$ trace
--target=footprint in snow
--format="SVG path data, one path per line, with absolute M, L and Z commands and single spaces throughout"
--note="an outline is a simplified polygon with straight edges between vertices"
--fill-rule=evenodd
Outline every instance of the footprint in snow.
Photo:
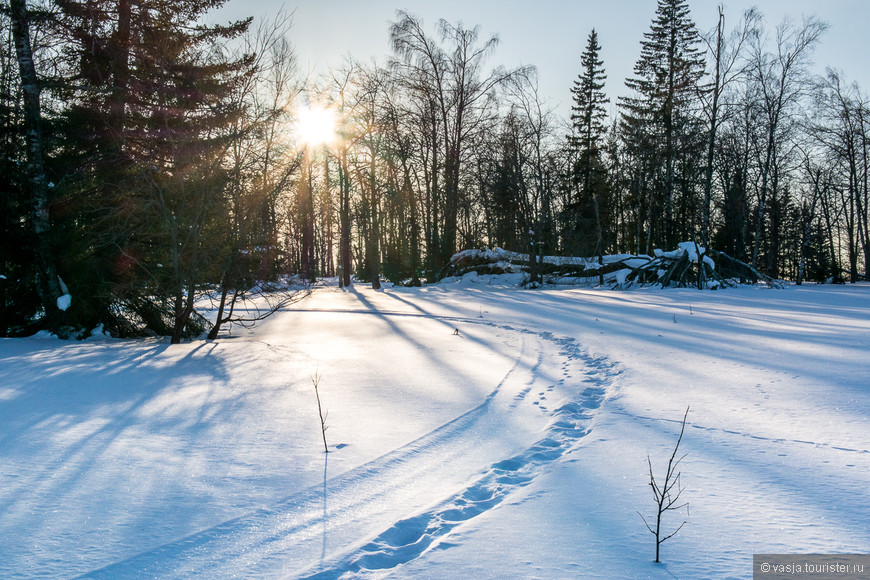
M 501 503 L 514 490 L 528 485 L 549 465 L 565 456 L 591 430 L 589 423 L 593 412 L 600 407 L 606 394 L 604 386 L 620 373 L 615 366 L 602 358 L 589 357 L 581 352 L 577 343 L 571 338 L 558 339 L 544 332 L 541 337 L 564 347 L 560 354 L 587 367 L 587 373 L 583 380 L 587 386 L 578 399 L 563 405 L 551 413 L 555 421 L 548 426 L 546 436 L 515 456 L 491 464 L 477 480 L 427 512 L 398 521 L 344 561 L 334 562 L 331 568 L 313 575 L 308 578 L 337 578 L 347 573 L 390 569 L 414 559 L 434 545 L 446 549 L 452 545 L 439 540 L 454 528 Z M 514 397 L 514 405 L 526 397 L 530 390 L 531 386 Z M 567 378 L 571 377 L 565 363 L 563 375 Z M 538 401 L 533 401 L 543 411 L 548 410 Z M 545 392 L 539 392 L 540 400 L 546 400 Z M 556 385 L 551 385 L 547 391 L 553 390 Z

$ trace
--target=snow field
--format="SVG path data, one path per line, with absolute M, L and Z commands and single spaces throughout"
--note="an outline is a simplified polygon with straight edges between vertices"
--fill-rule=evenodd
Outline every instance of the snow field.
M 743 289 L 709 293 L 689 291 L 643 291 L 623 293 L 580 291 L 541 293 L 531 314 L 548 320 L 555 332 L 573 325 L 579 342 L 606 353 L 625 369 L 614 394 L 596 414 L 593 431 L 573 456 L 530 486 L 529 495 L 504 508 L 498 519 L 533 525 L 541 536 L 486 521 L 494 512 L 467 526 L 457 548 L 412 563 L 406 577 L 437 577 L 425 570 L 454 569 L 466 561 L 472 574 L 495 579 L 486 563 L 515 556 L 500 548 L 525 538 L 525 548 L 517 554 L 515 565 L 523 577 L 751 578 L 752 553 L 867 553 L 870 540 L 865 524 L 870 496 L 870 431 L 866 373 L 870 369 L 868 287 L 789 287 L 782 291 Z M 691 405 L 689 424 L 681 449 L 688 454 L 681 465 L 690 514 L 669 514 L 673 529 L 685 518 L 689 524 L 663 546 L 663 565 L 652 564 L 653 541 L 635 512 L 651 513 L 651 496 L 644 470 L 647 453 L 661 471 L 675 442 L 685 405 Z M 474 289 L 474 279 L 460 284 Z M 539 516 L 545 525 L 530 524 Z M 446 292 L 439 300 L 454 301 Z
M 35 338 L 0 341 L 0 577 L 296 577 L 750 578 L 753 552 L 870 552 L 870 503 L 870 400 L 867 396 L 870 342 L 870 286 L 668 291 L 520 290 L 511 277 L 468 276 L 424 289 L 323 289 L 250 331 L 236 329 L 213 342 L 171 346 L 161 341 L 62 341 Z M 636 513 L 652 514 L 646 459 L 660 472 L 672 449 L 686 405 L 691 405 L 681 464 L 689 513 L 668 513 L 665 526 L 689 523 L 662 547 L 663 564 L 653 564 L 653 540 Z M 331 453 L 323 453 L 311 378 L 319 372 Z

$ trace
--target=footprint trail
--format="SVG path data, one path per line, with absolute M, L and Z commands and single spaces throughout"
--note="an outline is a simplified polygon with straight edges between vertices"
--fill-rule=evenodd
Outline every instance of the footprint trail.
M 398 521 L 371 541 L 349 555 L 327 564 L 322 570 L 309 574 L 305 578 L 322 580 L 338 578 L 348 573 L 361 573 L 389 570 L 413 560 L 435 546 L 449 547 L 445 539 L 453 529 L 502 503 L 515 491 L 528 485 L 551 464 L 569 453 L 590 431 L 594 411 L 600 407 L 606 395 L 606 386 L 611 383 L 619 372 L 607 359 L 592 357 L 584 353 L 574 339 L 544 333 L 537 335 L 542 339 L 560 346 L 559 354 L 564 360 L 561 366 L 565 379 L 571 379 L 575 372 L 583 373 L 582 388 L 578 397 L 559 406 L 552 414 L 552 421 L 546 430 L 545 436 L 518 454 L 490 465 L 480 477 L 430 510 Z M 510 406 L 514 409 L 532 389 L 534 377 L 527 386 L 515 397 Z M 554 392 L 556 385 L 546 386 L 546 392 Z M 536 367 L 542 365 L 540 356 Z

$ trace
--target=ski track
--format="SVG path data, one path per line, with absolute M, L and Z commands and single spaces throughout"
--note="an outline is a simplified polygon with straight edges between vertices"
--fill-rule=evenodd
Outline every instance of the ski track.
M 593 414 L 604 401 L 607 387 L 621 371 L 611 360 L 586 354 L 574 339 L 474 319 L 428 315 L 432 318 L 489 326 L 521 335 L 522 351 L 512 367 L 481 404 L 415 440 L 365 464 L 329 479 L 327 455 L 324 460 L 324 482 L 292 495 L 275 504 L 113 564 L 83 574 L 78 578 L 113 578 L 121 576 L 173 577 L 194 575 L 215 577 L 283 574 L 311 578 L 337 578 L 349 574 L 384 573 L 423 554 L 430 549 L 451 547 L 445 539 L 455 527 L 503 503 L 513 492 L 530 484 L 546 467 L 573 450 L 590 431 Z M 475 451 L 481 442 L 468 434 L 497 427 L 500 414 L 488 412 L 496 401 L 513 410 L 525 402 L 534 391 L 538 399 L 531 403 L 551 419 L 540 440 L 513 456 L 493 463 L 469 476 L 459 490 L 424 511 L 385 525 L 384 531 L 369 541 L 354 534 L 354 529 L 371 529 L 369 518 L 376 516 L 380 507 L 396 507 L 396 496 L 405 489 L 419 487 L 419 480 L 438 472 L 432 467 L 448 463 L 450 458 Z M 553 384 L 537 372 L 545 363 L 547 348 L 530 348 L 529 344 L 557 346 L 561 377 Z M 582 386 L 578 396 L 550 412 L 546 406 L 547 396 L 573 379 Z M 327 528 L 330 544 L 341 544 L 338 554 L 327 554 Z
M 870 453 L 870 450 L 857 448 L 846 447 L 827 442 L 810 440 L 767 437 L 753 433 L 720 428 L 696 424 L 687 423 L 687 427 L 712 433 L 736 436 L 768 442 L 780 444 L 791 444 L 809 446 L 820 448 L 828 448 L 849 453 L 866 454 Z M 624 416 L 655 423 L 659 422 L 681 424 L 682 420 L 652 417 L 639 414 L 635 414 L 622 410 L 614 409 L 612 414 Z
M 572 377 L 571 372 L 578 362 L 585 367 L 585 387 L 579 399 L 562 405 L 552 413 L 553 421 L 548 428 L 544 437 L 517 455 L 492 464 L 481 476 L 466 487 L 429 510 L 397 522 L 359 550 L 326 565 L 326 569 L 302 577 L 309 579 L 335 579 L 349 575 L 365 575 L 372 572 L 387 571 L 410 561 L 431 549 L 452 547 L 445 539 L 452 530 L 463 523 L 499 505 L 515 491 L 530 484 L 548 465 L 564 456 L 577 446 L 578 442 L 590 432 L 590 422 L 593 412 L 603 404 L 607 386 L 619 372 L 613 364 L 603 358 L 593 358 L 583 353 L 572 338 L 558 338 L 549 333 L 539 333 L 540 338 L 561 345 L 560 356 L 565 357 L 562 367 L 564 377 L 560 383 Z M 533 377 L 529 384 L 514 400 L 513 407 L 532 390 Z M 545 390 L 552 391 L 555 387 L 551 384 Z M 542 354 L 537 361 L 539 366 L 542 361 Z

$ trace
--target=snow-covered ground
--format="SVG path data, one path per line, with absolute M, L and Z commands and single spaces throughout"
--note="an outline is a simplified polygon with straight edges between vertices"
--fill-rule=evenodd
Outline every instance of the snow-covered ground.
M 237 329 L 215 341 L 173 345 L 161 340 L 65 342 L 50 338 L 0 339 L 0 578 L 367 577 L 426 578 L 752 578 L 752 553 L 869 553 L 870 534 L 870 285 L 730 289 L 716 292 L 689 290 L 522 290 L 510 279 L 470 275 L 421 289 L 322 288 L 250 331 Z M 688 509 L 665 514 L 665 528 L 685 527 L 662 546 L 662 564 L 653 564 L 654 542 L 637 512 L 654 516 L 646 460 L 660 473 L 672 451 L 687 405 L 690 409 L 681 451 L 687 454 L 680 466 Z M 331 453 L 324 454 L 312 380 L 318 375 Z

